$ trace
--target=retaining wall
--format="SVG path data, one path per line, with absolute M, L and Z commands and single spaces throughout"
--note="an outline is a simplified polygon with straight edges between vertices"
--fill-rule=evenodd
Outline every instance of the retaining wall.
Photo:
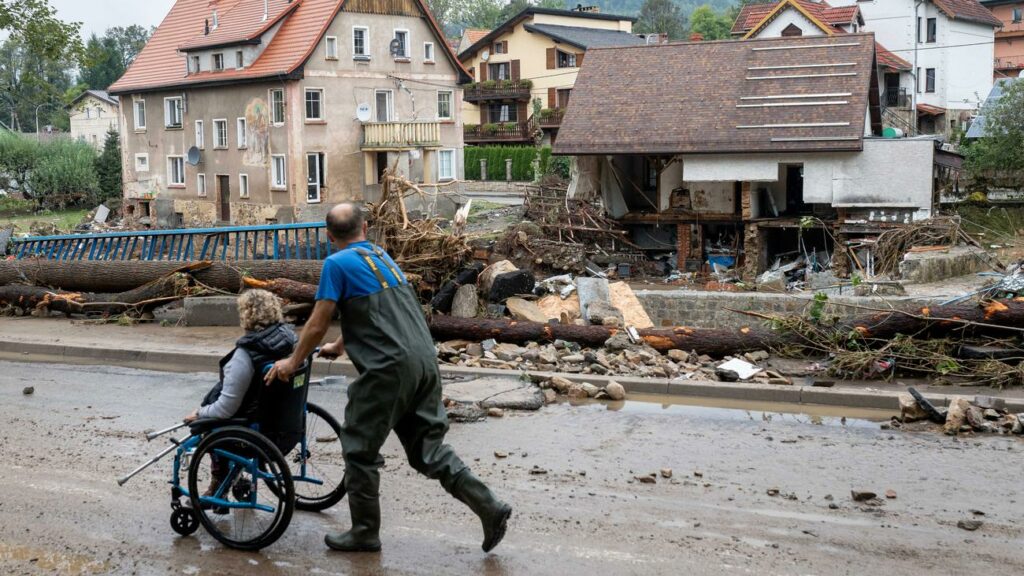
M 981 271 L 990 270 L 982 251 L 972 247 L 964 246 L 957 246 L 945 251 L 939 252 L 907 253 L 899 266 L 900 277 L 903 282 L 919 284 L 937 282 L 950 278 L 974 274 Z

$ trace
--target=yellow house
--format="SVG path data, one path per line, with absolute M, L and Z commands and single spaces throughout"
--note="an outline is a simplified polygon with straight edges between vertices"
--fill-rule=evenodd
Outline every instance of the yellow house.
M 529 7 L 485 35 L 460 52 L 459 58 L 475 81 L 465 87 L 462 112 L 465 144 L 512 143 L 530 143 L 537 127 L 544 129 L 545 141 L 554 139 L 587 48 L 640 45 L 646 40 L 631 33 L 635 18 L 598 13 L 594 7 L 563 10 Z M 539 99 L 541 110 L 539 117 L 534 117 L 533 103 Z

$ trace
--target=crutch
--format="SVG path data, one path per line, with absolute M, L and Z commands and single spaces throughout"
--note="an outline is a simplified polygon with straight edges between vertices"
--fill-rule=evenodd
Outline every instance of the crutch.
M 122 486 L 129 480 L 150 466 L 154 464 L 171 452 L 177 448 L 180 443 L 179 441 L 172 439 L 172 444 L 153 458 L 138 467 L 123 477 L 117 480 L 117 485 Z
M 187 426 L 187 424 L 183 422 L 164 429 L 146 434 L 147 441 L 151 441 L 156 438 L 162 435 L 169 433 Z

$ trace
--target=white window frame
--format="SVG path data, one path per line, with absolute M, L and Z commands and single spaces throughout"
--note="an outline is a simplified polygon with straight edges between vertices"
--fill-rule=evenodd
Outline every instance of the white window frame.
M 434 42 L 424 42 L 424 62 L 431 63 L 435 62 Z
M 390 89 L 379 89 L 374 91 L 374 121 L 379 122 L 392 122 L 396 121 L 396 118 L 394 106 L 394 91 Z M 388 95 L 387 100 L 387 120 L 380 120 L 377 101 L 377 95 L 381 93 L 385 93 Z
M 243 116 L 236 119 L 236 143 L 238 149 L 246 149 L 248 144 L 247 139 L 247 120 Z
M 306 186 L 306 202 L 309 204 L 318 204 L 322 202 L 322 192 L 325 187 L 325 182 L 327 178 L 327 154 L 319 152 L 307 152 L 305 159 L 305 170 L 307 175 Z M 309 165 L 309 156 L 317 156 L 318 160 L 318 169 L 317 194 L 315 199 L 309 198 L 309 181 L 308 177 Z
M 271 110 L 270 109 L 271 124 L 274 126 L 282 126 L 285 124 L 285 120 L 287 113 L 285 102 L 285 93 L 284 89 L 271 89 L 270 91 L 269 98 Z M 282 116 L 279 122 L 275 118 L 276 110 L 275 99 L 275 94 L 280 94 Z
M 399 33 L 405 33 L 405 40 L 403 48 L 403 53 L 394 57 L 396 59 L 410 59 L 411 57 L 410 51 L 411 47 L 411 35 L 410 30 L 406 29 L 397 28 L 393 30 L 393 39 L 397 39 Z
M 338 60 L 339 57 L 338 52 L 338 40 L 337 36 L 325 36 L 325 59 L 330 60 Z
M 316 123 L 325 121 L 324 115 L 325 95 L 325 90 L 321 88 L 308 87 L 304 89 L 303 96 L 303 112 L 305 121 Z M 315 117 L 310 117 L 308 114 L 309 111 L 307 106 L 308 96 L 310 92 L 316 92 L 320 94 L 319 103 L 319 116 Z
M 455 179 L 455 149 L 442 149 L 438 151 L 438 181 L 450 181 Z M 443 168 L 444 166 L 443 157 L 446 155 L 450 155 L 451 163 L 450 161 L 449 171 L 446 175 Z
M 206 177 L 205 173 L 197 173 L 197 195 L 200 197 L 207 197 L 208 195 L 206 184 Z
M 193 56 L 190 58 L 191 64 L 191 72 L 196 73 L 201 72 L 201 60 L 199 56 Z
M 167 155 L 167 187 L 181 188 L 185 187 L 185 161 L 184 156 L 176 155 Z M 174 180 L 174 165 L 178 163 L 180 161 L 180 180 Z
M 211 69 L 215 72 L 223 71 L 225 69 L 224 64 L 224 55 L 222 52 L 218 52 L 211 55 Z M 219 67 L 218 64 L 218 58 L 219 60 Z
M 249 179 L 249 175 L 245 173 L 239 173 L 239 197 L 246 199 L 250 198 Z
M 179 95 L 175 97 L 164 97 L 164 125 L 166 129 L 179 129 L 183 128 L 183 119 L 184 115 L 183 100 Z M 169 112 L 171 103 L 177 102 L 178 120 L 178 124 L 171 124 L 170 121 L 171 120 Z
M 213 134 L 214 136 L 213 149 L 218 150 L 228 149 L 228 133 L 227 118 L 221 119 L 213 119 Z M 219 140 L 218 127 L 219 124 L 224 126 L 223 137 L 223 143 Z
M 136 131 L 145 131 L 147 128 L 146 104 L 145 99 L 138 99 L 133 101 L 133 105 L 134 127 Z M 141 123 L 139 121 L 141 116 Z M 140 114 L 141 109 L 141 115 Z
M 362 59 L 367 60 L 371 58 L 370 49 L 370 30 L 368 26 L 352 26 L 352 47 L 353 59 Z M 356 43 L 356 31 L 360 29 L 363 33 L 363 52 L 361 53 L 357 52 Z
M 136 153 L 134 156 L 134 164 L 136 172 L 150 172 L 149 153 Z M 140 161 L 142 162 L 140 165 Z
M 235 54 L 236 60 L 235 64 L 235 68 L 239 70 L 244 68 L 244 52 L 241 50 L 236 50 Z
M 454 96 L 454 92 L 450 90 L 437 90 L 437 120 L 453 120 Z M 447 116 L 442 116 L 440 111 L 441 97 L 442 93 L 448 95 L 448 112 Z
M 271 189 L 276 190 L 287 190 L 287 159 L 286 155 L 280 154 L 271 155 Z M 277 165 L 280 160 L 280 167 Z
M 203 150 L 205 149 L 205 139 L 204 120 L 195 120 L 195 145 L 198 149 Z

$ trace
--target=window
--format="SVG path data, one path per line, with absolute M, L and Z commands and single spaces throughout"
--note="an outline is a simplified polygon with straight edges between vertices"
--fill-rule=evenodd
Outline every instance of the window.
M 244 55 L 243 51 L 239 50 L 236 53 L 236 69 L 240 69 L 244 68 Z
M 505 122 L 518 122 L 517 107 L 509 104 L 491 104 L 488 108 L 488 120 L 490 123 Z
M 213 121 L 215 139 L 214 144 L 214 149 L 225 149 L 228 147 L 227 132 L 227 119 L 218 119 Z
M 1021 23 L 1024 18 L 1024 9 L 1018 7 L 1012 9 L 1012 23 Z
M 409 58 L 409 31 L 405 30 L 394 30 L 394 39 L 397 40 L 397 49 L 394 58 Z
M 200 172 L 197 176 L 197 195 L 201 197 L 207 197 L 206 179 L 206 175 Z
M 393 120 L 393 92 L 389 90 L 379 90 L 375 92 L 376 118 L 377 122 L 389 122 Z
M 506 62 L 505 63 L 489 64 L 489 78 L 493 80 L 509 80 L 511 76 L 511 68 L 510 63 Z
M 170 156 L 167 158 L 168 166 L 168 186 L 183 187 L 185 183 L 184 164 L 184 157 L 180 156 Z
M 783 29 L 780 36 L 787 37 L 797 37 L 802 36 L 802 29 L 794 23 L 791 23 Z
M 200 56 L 191 56 L 191 72 L 195 73 L 201 71 Z
M 249 178 L 247 174 L 239 174 L 239 198 L 249 198 Z
M 326 176 L 324 162 L 324 153 L 307 153 L 307 203 L 319 203 L 321 200 L 321 192 L 324 187 Z
M 450 149 L 446 150 L 440 150 L 438 154 L 438 174 L 439 180 L 452 180 L 455 178 L 454 171 L 455 162 L 454 161 L 455 151 Z
M 439 91 L 437 94 L 437 116 L 439 120 L 452 120 L 452 105 L 453 93 L 450 91 Z
M 271 120 L 273 124 L 278 125 L 284 124 L 285 118 L 285 112 L 284 91 L 281 89 L 274 89 L 270 91 L 271 109 Z
M 203 120 L 195 120 L 195 146 L 201 150 L 205 148 L 204 124 Z
M 926 43 L 935 43 L 937 35 L 937 18 L 927 18 L 927 36 Z
M 182 97 L 164 98 L 165 106 L 165 128 L 182 128 Z
M 323 89 L 305 89 L 305 119 L 308 121 L 323 121 L 323 112 L 322 108 L 323 102 Z
M 338 50 L 337 37 L 329 36 L 325 38 L 326 59 L 331 60 L 338 60 Z
M 917 72 L 915 76 L 915 88 L 917 93 L 921 93 L 921 88 L 922 70 L 919 66 L 916 70 Z
M 135 100 L 133 104 L 134 112 L 134 126 L 136 130 L 146 130 L 146 115 L 145 100 Z
M 936 68 L 927 68 L 925 76 L 925 91 L 928 93 L 934 93 L 936 89 L 935 85 L 936 83 Z
M 572 68 L 576 67 L 576 53 L 569 53 L 558 51 L 557 68 Z
M 212 55 L 213 63 L 212 67 L 214 71 L 222 71 L 224 68 L 224 57 L 223 53 L 216 53 Z
M 556 103 L 558 108 L 565 109 L 568 105 L 571 92 L 571 89 L 557 89 L 556 94 Z
M 236 136 L 237 142 L 237 146 L 239 149 L 243 149 L 247 147 L 247 125 L 246 118 L 237 118 L 236 124 L 237 132 Z
M 286 166 L 286 157 L 283 155 L 272 155 L 271 172 L 271 186 L 275 189 L 284 189 L 287 187 Z
M 91 108 L 87 107 L 85 109 L 86 119 L 90 119 L 91 117 Z
M 918 17 L 916 21 L 916 39 L 917 43 L 922 43 L 922 18 Z
M 431 42 L 424 42 L 424 62 L 434 62 L 434 44 Z
M 493 50 L 494 54 L 504 54 L 508 53 L 508 41 L 502 41 L 500 42 L 496 42 L 493 46 Z
M 148 153 L 138 153 L 134 155 L 135 165 L 135 172 L 149 172 L 149 157 Z
M 368 28 L 364 27 L 353 27 L 353 57 L 356 59 L 369 59 L 370 55 L 368 45 Z

